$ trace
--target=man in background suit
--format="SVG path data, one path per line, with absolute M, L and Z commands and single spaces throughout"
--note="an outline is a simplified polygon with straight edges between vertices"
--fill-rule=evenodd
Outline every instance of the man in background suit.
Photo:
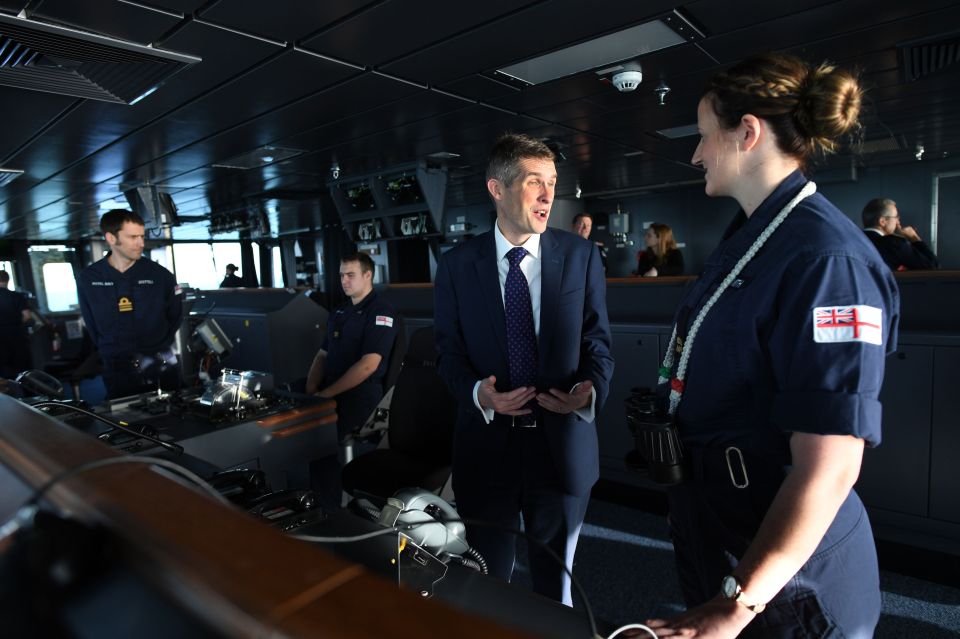
M 553 152 L 542 142 L 523 135 L 506 134 L 494 144 L 487 170 L 487 187 L 498 211 L 495 228 L 446 253 L 438 266 L 435 288 L 435 327 L 440 373 L 459 403 L 453 458 L 453 486 L 459 513 L 465 519 L 483 521 L 502 529 L 467 524 L 468 542 L 485 557 L 491 574 L 509 581 L 514 567 L 516 537 L 501 528 L 519 529 L 521 515 L 525 532 L 548 546 L 572 569 L 574 552 L 592 486 L 598 478 L 598 445 L 594 418 L 606 398 L 613 369 L 603 270 L 596 245 L 578 236 L 546 228 L 557 178 Z M 532 587 L 541 594 L 571 604 L 570 581 L 562 567 L 538 546 L 529 546 Z
M 862 213 L 862 219 L 865 233 L 877 249 L 885 263 L 894 271 L 913 270 L 928 270 L 938 268 L 939 264 L 935 255 L 912 226 L 902 227 L 895 201 L 887 198 L 876 198 L 867 203 Z

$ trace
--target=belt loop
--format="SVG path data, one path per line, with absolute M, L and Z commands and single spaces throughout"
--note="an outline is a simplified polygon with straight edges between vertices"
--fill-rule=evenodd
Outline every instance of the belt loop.
M 727 466 L 732 485 L 736 488 L 741 489 L 746 489 L 749 485 L 749 480 L 742 451 L 737 447 L 732 446 L 726 448 L 724 453 Z M 736 453 L 743 476 L 743 480 L 742 484 L 737 481 L 734 472 L 734 465 L 731 460 L 731 451 Z

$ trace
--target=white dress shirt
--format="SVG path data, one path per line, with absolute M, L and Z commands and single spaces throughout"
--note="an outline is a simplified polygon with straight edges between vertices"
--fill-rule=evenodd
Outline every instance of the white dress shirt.
M 534 232 L 522 246 L 527 252 L 520 264 L 520 268 L 528 284 L 531 301 L 535 334 L 539 339 L 540 329 L 540 315 L 542 283 L 541 235 Z M 494 229 L 499 283 L 502 299 L 505 294 L 505 284 L 509 269 L 507 254 L 514 246 L 504 236 L 499 228 L 498 220 L 494 225 Z M 589 406 L 573 411 L 585 421 L 592 422 L 595 416 L 596 390 L 591 388 L 591 400 Z M 492 408 L 483 409 L 479 402 L 478 392 L 482 379 L 475 384 L 473 392 L 474 403 L 483 415 L 485 422 L 489 423 L 493 420 L 495 412 Z M 569 392 L 573 393 L 579 384 L 578 382 Z

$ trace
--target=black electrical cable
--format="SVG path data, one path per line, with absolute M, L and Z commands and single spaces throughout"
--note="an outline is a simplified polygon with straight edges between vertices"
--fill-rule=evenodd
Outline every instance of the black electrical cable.
M 350 537 L 323 537 L 307 535 L 291 535 L 291 537 L 305 541 L 320 543 L 352 543 L 391 533 L 398 533 L 414 529 L 420 526 L 451 523 L 461 523 L 465 525 L 495 529 L 521 537 L 541 548 L 562 567 L 565 573 L 569 576 L 574 587 L 581 598 L 586 614 L 591 633 L 591 638 L 599 636 L 593 611 L 583 587 L 565 563 L 549 546 L 525 532 L 511 527 L 473 519 L 444 518 L 401 525 Z M 421 512 L 408 510 L 403 512 Z
M 483 574 L 488 574 L 489 570 L 486 561 L 478 551 L 472 547 L 468 547 L 465 554 L 469 555 L 469 558 L 476 564 L 479 571 Z
M 548 545 L 525 532 L 511 527 L 473 519 L 444 519 L 441 523 L 462 523 L 467 526 L 483 527 L 509 533 L 523 538 L 529 542 L 532 542 L 543 550 L 562 567 L 565 573 L 569 576 L 574 587 L 580 596 L 585 610 L 591 633 L 591 638 L 600 636 L 598 632 L 594 615 L 585 591 L 579 581 L 565 563 Z
M 197 319 L 197 326 L 204 321 L 217 306 L 217 300 L 213 300 L 207 308 L 200 314 L 198 319 L 195 315 L 196 311 L 191 310 L 190 315 L 190 319 Z M 206 299 L 206 296 L 201 296 L 197 299 Z M 195 330 L 195 326 L 193 330 Z
M 107 424 L 116 429 L 129 434 L 134 437 L 149 441 L 179 455 L 184 453 L 184 448 L 179 445 L 164 441 L 158 438 L 143 433 L 131 428 L 124 422 L 117 422 L 106 418 L 96 413 L 70 404 L 51 401 L 44 401 L 30 405 L 39 409 L 56 407 L 61 408 L 65 408 L 92 418 Z
M 23 507 L 37 504 L 49 490 L 57 484 L 72 477 L 94 469 L 111 465 L 130 464 L 142 464 L 160 466 L 188 480 L 203 490 L 217 501 L 233 509 L 233 505 L 213 487 L 196 474 L 171 461 L 163 459 L 143 456 L 121 456 L 94 460 L 76 465 L 61 472 L 51 478 L 39 487 L 24 504 Z

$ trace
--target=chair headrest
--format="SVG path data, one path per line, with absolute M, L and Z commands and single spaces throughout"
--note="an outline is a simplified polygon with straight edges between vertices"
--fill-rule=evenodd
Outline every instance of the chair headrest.
M 437 354 L 435 344 L 433 326 L 419 328 L 411 335 L 408 347 L 403 361 L 405 366 L 410 367 L 424 367 L 431 368 L 436 366 Z

